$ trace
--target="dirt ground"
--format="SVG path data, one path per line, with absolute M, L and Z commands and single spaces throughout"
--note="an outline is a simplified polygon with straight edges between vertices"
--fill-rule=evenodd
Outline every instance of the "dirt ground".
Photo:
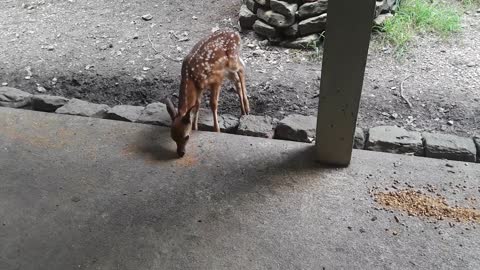
M 241 0 L 179 1 L 115 0 L 56 0 L 34 1 L 0 0 L 0 82 L 36 94 L 40 85 L 50 94 L 79 98 L 98 103 L 140 105 L 160 101 L 167 96 L 175 96 L 179 89 L 181 60 L 197 40 L 211 31 L 212 27 L 234 27 Z M 383 124 L 403 126 L 410 130 L 429 131 L 435 130 L 467 136 L 480 135 L 480 31 L 480 14 L 473 11 L 463 17 L 463 31 L 446 40 L 428 35 L 417 38 L 407 54 L 400 59 L 394 56 L 392 48 L 381 43 L 381 36 L 374 34 L 368 61 L 358 125 L 365 128 Z M 312 53 L 265 46 L 253 33 L 245 33 L 243 56 L 247 65 L 247 87 L 253 114 L 270 115 L 279 118 L 286 114 L 294 112 L 307 115 L 316 115 L 319 83 L 321 56 L 312 57 Z M 220 109 L 222 113 L 240 114 L 237 97 L 227 83 L 221 96 Z M 409 108 L 399 95 L 401 82 L 404 81 L 404 92 L 414 107 Z M 150 13 L 153 18 L 147 22 L 140 17 Z

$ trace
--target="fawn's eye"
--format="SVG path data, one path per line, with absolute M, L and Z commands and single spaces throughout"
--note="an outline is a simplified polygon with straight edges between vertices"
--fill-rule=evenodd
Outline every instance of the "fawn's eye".
M 184 138 L 185 142 L 189 140 L 190 136 L 188 135 Z

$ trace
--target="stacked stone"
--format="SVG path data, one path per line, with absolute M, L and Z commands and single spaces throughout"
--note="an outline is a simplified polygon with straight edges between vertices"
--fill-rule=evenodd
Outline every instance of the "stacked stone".
M 242 29 L 252 29 L 259 35 L 265 37 L 271 41 L 280 43 L 281 46 L 295 48 L 304 48 L 319 40 L 326 27 L 328 0 L 244 0 L 240 12 L 239 22 Z M 376 17 L 392 10 L 397 0 L 376 0 Z
M 398 0 L 376 0 L 376 10 L 375 17 L 378 17 L 379 15 L 389 13 L 396 10 L 397 7 L 399 2 L 401 1 Z
M 273 42 L 280 42 L 283 47 L 303 48 L 314 42 L 319 40 L 321 33 L 325 30 L 327 14 L 326 15 L 328 1 L 326 0 L 244 0 L 244 4 L 241 8 L 240 17 L 240 24 L 243 29 L 252 29 L 259 35 L 267 38 Z

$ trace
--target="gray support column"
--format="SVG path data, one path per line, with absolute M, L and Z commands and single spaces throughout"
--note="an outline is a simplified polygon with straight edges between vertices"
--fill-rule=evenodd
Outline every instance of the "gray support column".
M 316 138 L 316 152 L 318 161 L 329 164 L 343 166 L 348 166 L 351 159 L 353 140 L 356 124 L 368 51 L 374 16 L 375 0 L 333 0 L 328 2 L 328 14 L 325 45 L 324 49 L 320 90 Z

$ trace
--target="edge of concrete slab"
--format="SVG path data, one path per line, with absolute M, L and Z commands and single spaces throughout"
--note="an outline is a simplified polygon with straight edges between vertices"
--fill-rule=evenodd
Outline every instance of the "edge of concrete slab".
M 469 162 L 480 162 L 480 148 L 476 147 L 476 153 L 466 153 L 462 147 L 454 145 L 448 148 L 443 147 L 430 146 L 426 139 L 427 133 L 422 133 L 407 131 L 406 129 L 394 126 L 379 126 L 365 130 L 361 130 L 367 135 L 362 137 L 360 133 L 356 131 L 354 141 L 354 148 L 380 152 L 386 152 L 400 154 L 414 154 L 418 156 L 428 156 L 432 158 L 442 159 L 457 160 Z M 122 112 L 128 115 L 134 115 L 129 117 L 113 117 L 107 112 L 118 106 L 111 107 L 104 105 L 82 101 L 76 103 L 83 104 L 87 107 L 84 112 L 81 108 L 75 107 L 73 112 L 65 112 L 64 108 L 72 107 L 67 103 L 59 107 L 54 112 L 85 116 L 91 114 L 91 107 L 103 106 L 105 113 L 98 114 L 92 114 L 91 117 L 96 117 L 136 123 L 140 122 L 153 125 L 168 126 L 170 118 L 165 109 L 155 105 L 164 105 L 162 102 L 158 102 L 147 105 L 138 117 L 138 107 L 134 106 L 123 106 L 123 110 L 130 108 L 134 112 Z M 314 142 L 314 138 L 305 139 L 304 136 L 284 136 L 279 138 L 273 134 L 279 134 L 284 125 L 277 125 L 284 120 L 279 121 L 274 119 L 267 125 L 271 125 L 271 129 L 265 127 L 266 123 L 261 116 L 253 116 L 248 119 L 258 117 L 258 123 L 250 121 L 248 125 L 252 130 L 245 130 L 234 127 L 228 130 L 223 130 L 229 133 L 246 136 L 267 137 L 273 139 L 279 139 L 304 142 Z M 21 108 L 29 108 L 38 111 L 43 111 L 43 107 L 38 107 L 32 106 L 32 101 L 36 96 L 40 96 L 45 99 L 51 98 L 52 101 L 60 97 L 45 95 L 32 95 L 18 89 L 12 88 L 17 93 L 24 93 L 27 98 Z M 406 134 L 420 134 L 420 141 L 412 148 L 413 143 L 404 144 L 401 139 L 396 137 L 399 132 Z M 310 127 L 302 125 L 301 129 L 295 125 L 291 129 L 296 131 L 299 134 L 308 134 L 317 127 L 315 125 Z M 370 132 L 381 128 L 387 130 L 382 135 L 380 140 L 371 141 Z M 432 134 L 441 136 L 450 136 L 460 140 L 470 139 L 475 145 L 475 137 L 469 138 L 446 134 L 436 133 Z M 301 116 L 296 114 L 286 115 L 285 119 L 295 116 L 306 118 L 315 116 Z M 440 150 L 431 155 L 427 150 L 433 148 Z M 243 127 L 242 122 L 242 118 L 238 116 L 239 126 Z M 226 121 L 222 116 L 219 122 Z M 208 130 L 203 124 L 202 130 Z M 210 117 L 206 114 L 205 119 Z M 75 102 L 77 99 L 71 99 Z M 219 125 L 223 126 L 224 122 Z

